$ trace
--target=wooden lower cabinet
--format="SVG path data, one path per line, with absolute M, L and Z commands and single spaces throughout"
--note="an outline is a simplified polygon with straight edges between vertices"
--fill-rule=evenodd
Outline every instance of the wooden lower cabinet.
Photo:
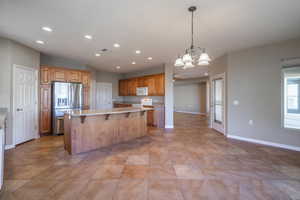
M 42 134 L 46 134 L 51 132 L 51 110 L 43 110 L 41 111 L 40 112 L 40 133 Z
M 154 123 L 154 111 L 152 110 L 150 111 L 148 111 L 147 114 L 147 125 L 150 126 L 155 126 Z

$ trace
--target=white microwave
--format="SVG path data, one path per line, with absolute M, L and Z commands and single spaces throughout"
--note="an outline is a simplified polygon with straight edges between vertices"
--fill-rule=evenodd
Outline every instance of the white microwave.
M 139 96 L 147 96 L 148 94 L 148 87 L 137 87 L 136 90 L 136 95 Z

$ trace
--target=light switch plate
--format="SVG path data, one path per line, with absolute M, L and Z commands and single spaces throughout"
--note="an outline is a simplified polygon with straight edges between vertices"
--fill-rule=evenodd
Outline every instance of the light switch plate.
M 238 100 L 234 100 L 233 103 L 233 105 L 239 105 L 239 101 Z

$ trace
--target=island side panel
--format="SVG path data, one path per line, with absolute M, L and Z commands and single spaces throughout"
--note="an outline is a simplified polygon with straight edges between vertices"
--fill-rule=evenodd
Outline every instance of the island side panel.
M 106 115 L 88 116 L 85 118 L 84 123 L 81 123 L 80 117 L 72 117 L 71 122 L 70 130 L 71 136 L 71 154 L 73 154 L 90 151 L 96 149 L 118 143 L 134 139 L 146 135 L 147 131 L 146 116 L 146 111 L 143 115 L 142 112 L 133 112 L 128 115 L 127 113 L 119 114 L 111 114 L 106 120 Z
M 69 114 L 64 114 L 64 149 L 70 153 L 71 153 L 71 139 L 70 126 L 71 122 Z

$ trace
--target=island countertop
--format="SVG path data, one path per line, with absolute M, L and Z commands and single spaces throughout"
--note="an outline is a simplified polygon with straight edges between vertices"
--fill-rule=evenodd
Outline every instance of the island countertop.
M 130 113 L 135 112 L 139 112 L 153 110 L 153 108 L 148 108 L 140 107 L 142 108 L 136 107 L 125 107 L 123 108 L 117 108 L 98 110 L 91 110 L 93 109 L 87 110 L 71 110 L 64 112 L 67 114 L 73 116 L 71 117 L 89 116 L 105 115 L 116 114 Z

